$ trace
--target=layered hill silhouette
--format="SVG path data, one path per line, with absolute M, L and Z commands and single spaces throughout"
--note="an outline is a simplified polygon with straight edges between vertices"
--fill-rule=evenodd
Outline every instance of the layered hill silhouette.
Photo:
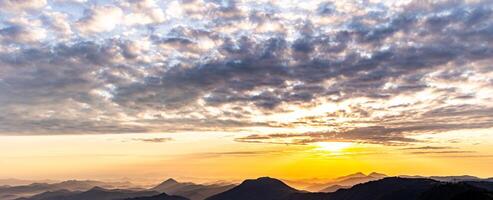
M 155 195 L 156 196 L 143 197 L 129 198 L 125 200 L 188 200 L 187 198 L 179 196 L 171 195 L 165 194 L 167 193 L 161 193 L 163 194 Z
M 87 180 L 83 181 L 75 180 L 70 180 L 57 183 L 33 183 L 28 185 L 14 186 L 11 187 L 9 186 L 0 187 L 0 200 L 6 200 L 17 199 L 15 198 L 30 196 L 44 192 L 51 191 L 63 190 L 76 191 L 83 191 L 88 190 L 95 187 L 114 188 L 125 188 L 131 186 L 131 183 L 125 182 L 118 182 L 110 183 L 98 181 Z
M 266 177 L 246 180 L 237 186 L 220 184 L 205 185 L 190 183 L 181 183 L 173 179 L 169 179 L 150 189 L 133 190 L 127 189 L 105 189 L 97 186 L 87 190 L 72 190 L 64 189 L 47 191 L 27 197 L 18 198 L 17 200 L 192 200 L 191 198 L 210 200 L 467 200 L 493 200 L 493 183 L 483 179 L 476 181 L 455 181 L 458 179 L 447 179 L 448 181 L 440 181 L 429 178 L 417 178 L 387 177 L 355 185 L 349 188 L 339 188 L 333 192 L 311 192 L 296 189 L 277 179 Z M 360 178 L 368 175 L 355 174 L 341 178 L 341 180 Z M 45 187 L 45 184 L 31 184 L 30 187 Z M 79 188 L 79 184 L 68 184 L 63 185 L 72 185 L 72 189 Z M 27 188 L 16 188 L 21 191 Z
M 180 196 L 185 197 L 191 200 L 202 200 L 206 198 L 220 193 L 228 190 L 236 186 L 232 184 L 210 184 L 210 185 L 190 183 L 189 182 L 185 183 L 181 183 L 173 179 L 169 179 L 150 189 L 152 190 L 172 195 L 176 195 Z
M 207 200 L 429 200 L 433 199 L 446 200 L 459 200 L 471 196 L 483 199 L 493 200 L 493 192 L 470 185 L 466 183 L 445 183 L 430 179 L 420 179 L 406 178 L 390 177 L 379 180 L 356 185 L 348 189 L 341 189 L 332 193 L 324 193 L 320 192 L 314 193 L 300 191 L 290 187 L 278 180 L 270 178 L 261 178 L 253 180 L 248 180 L 236 187 L 223 193 L 207 198 Z M 455 190 L 455 193 L 445 192 L 448 190 Z
M 148 197 L 158 195 L 159 193 L 155 191 L 140 191 L 117 189 L 106 189 L 99 187 L 95 187 L 91 189 L 83 192 L 75 191 L 76 192 L 69 191 L 64 191 L 60 190 L 52 192 L 46 192 L 27 198 L 21 198 L 17 200 L 117 200 L 139 197 Z
M 363 173 L 360 172 L 352 174 L 336 178 L 332 180 L 323 181 L 322 183 L 314 183 L 302 189 L 314 192 L 333 192 L 339 190 L 337 189 L 345 188 L 349 188 L 357 184 L 381 179 L 387 177 L 387 175 L 379 173 L 373 172 L 367 175 Z

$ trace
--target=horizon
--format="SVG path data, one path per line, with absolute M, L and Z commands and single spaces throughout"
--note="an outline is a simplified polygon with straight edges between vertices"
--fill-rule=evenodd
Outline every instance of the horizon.
M 312 184 L 322 184 L 337 183 L 337 181 L 351 179 L 351 177 L 358 176 L 371 177 L 371 175 L 383 175 L 383 178 L 423 178 L 427 179 L 442 178 L 466 178 L 465 180 L 474 180 L 469 178 L 476 178 L 479 180 L 485 180 L 493 177 L 480 177 L 469 175 L 450 175 L 442 176 L 436 175 L 432 176 L 414 175 L 407 175 L 403 174 L 399 175 L 389 175 L 378 172 L 371 172 L 367 173 L 359 172 L 356 172 L 337 177 L 323 178 L 320 177 L 304 179 L 284 179 L 276 177 L 266 176 L 262 176 L 236 180 L 203 179 L 195 177 L 191 179 L 184 178 L 182 179 L 171 177 L 160 179 L 156 179 L 159 181 L 143 182 L 132 182 L 132 180 L 128 178 L 100 180 L 96 179 L 66 179 L 62 180 L 50 179 L 41 179 L 37 180 L 33 179 L 3 178 L 0 178 L 0 181 L 4 182 L 13 181 L 23 181 L 23 184 L 0 184 L 0 186 L 19 186 L 42 183 L 53 184 L 74 181 L 84 182 L 85 181 L 95 181 L 107 183 L 125 183 L 127 182 L 131 184 L 125 187 L 134 187 L 151 188 L 171 180 L 180 183 L 188 183 L 208 185 L 221 184 L 233 184 L 238 185 L 248 180 L 257 180 L 263 178 L 277 179 L 290 186 L 297 189 L 303 188 Z M 102 186 L 93 186 L 97 188 Z M 381 178 L 377 178 L 374 180 L 378 180 Z M 196 181 L 201 180 L 203 181 Z
M 392 176 L 457 176 L 468 175 L 484 178 L 493 178 L 493 15 L 493 3 L 489 0 L 352 0 L 345 1 L 319 0 L 86 0 L 0 0 L 0 179 L 47 180 L 124 180 L 145 185 L 171 178 L 192 182 L 237 181 L 266 176 L 286 180 L 327 180 L 359 172 L 366 173 L 377 172 Z

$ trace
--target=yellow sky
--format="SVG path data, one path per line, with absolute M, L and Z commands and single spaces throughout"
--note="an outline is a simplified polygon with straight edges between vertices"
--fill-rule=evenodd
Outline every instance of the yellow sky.
M 305 145 L 260 144 L 235 142 L 233 139 L 239 134 L 225 133 L 138 134 L 79 135 L 69 136 L 2 136 L 0 148 L 0 178 L 50 179 L 85 179 L 116 180 L 127 178 L 135 182 L 152 184 L 168 177 L 174 177 L 180 180 L 205 181 L 220 180 L 229 180 L 238 181 L 242 179 L 263 176 L 270 176 L 289 179 L 331 178 L 357 172 L 370 172 L 375 171 L 392 175 L 406 174 L 411 175 L 456 175 L 469 174 L 484 177 L 492 176 L 493 157 L 489 153 L 493 151 L 492 129 L 469 131 L 456 131 L 439 134 L 421 135 L 419 137 L 428 139 L 435 146 L 448 146 L 452 150 L 435 150 L 443 153 L 434 153 L 412 149 L 408 146 L 386 146 L 374 144 L 359 144 L 346 142 L 326 143 L 316 143 Z M 164 138 L 173 137 L 172 141 L 156 142 L 146 142 L 138 139 Z M 458 151 L 456 153 L 444 151 Z

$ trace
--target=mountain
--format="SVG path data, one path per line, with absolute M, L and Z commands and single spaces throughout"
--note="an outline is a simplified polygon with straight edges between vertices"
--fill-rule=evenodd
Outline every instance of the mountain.
M 344 176 L 342 176 L 335 179 L 337 180 L 341 180 L 355 178 L 363 178 L 367 177 L 364 173 L 360 172 L 356 172 L 358 173 L 351 174 Z
M 377 178 L 384 178 L 388 176 L 385 174 L 375 172 L 371 172 L 368 176 L 370 177 Z
M 331 193 L 300 193 L 290 196 L 287 200 L 398 200 L 480 200 L 493 200 L 493 193 L 482 188 L 476 187 L 467 183 L 458 183 L 442 182 L 430 179 L 416 178 L 406 178 L 390 177 L 383 179 L 360 184 L 354 186 L 348 189 L 341 189 Z
M 359 184 L 347 189 L 341 189 L 332 193 L 296 193 L 283 200 L 493 200 L 493 196 L 491 192 L 465 183 L 452 183 L 440 182 L 432 179 L 414 178 L 408 178 L 389 177 L 380 180 Z
M 439 181 L 446 182 L 455 182 L 474 181 L 488 181 L 493 182 L 493 178 L 483 179 L 482 179 L 478 177 L 468 175 L 456 176 L 428 176 L 430 177 L 424 176 L 415 175 L 413 176 L 405 175 L 401 175 L 398 177 L 407 178 L 427 178 Z
M 481 188 L 475 187 L 466 183 L 446 183 L 435 186 L 422 194 L 419 198 L 419 200 L 493 200 L 493 192 L 491 192 Z
M 491 191 L 493 192 L 493 182 L 483 181 L 466 181 L 461 183 L 465 183 L 471 185 L 475 187 L 481 188 L 486 190 Z
M 130 190 L 114 189 L 110 190 L 99 187 L 95 187 L 91 189 L 84 192 L 73 192 L 69 191 L 61 192 L 60 191 L 54 192 L 47 192 L 43 193 L 27 198 L 23 198 L 18 200 L 114 200 L 131 198 L 138 197 L 146 197 L 158 195 L 159 193 L 155 191 L 136 191 Z
M 428 177 L 431 179 L 440 181 L 445 182 L 453 182 L 470 181 L 480 181 L 481 179 L 477 177 L 473 176 L 465 175 L 461 176 L 434 176 Z
M 34 195 L 39 193 L 51 190 L 59 190 L 57 189 L 52 187 L 51 184 L 43 183 L 33 183 L 28 185 L 18 186 L 0 188 L 0 199 L 5 200 L 10 200 L 22 197 Z
M 129 187 L 133 184 L 126 182 L 104 182 L 88 180 L 70 180 L 57 183 L 34 183 L 27 185 L 16 186 L 10 187 L 0 187 L 0 199 L 5 200 L 10 200 L 22 197 L 26 197 L 49 191 L 65 190 L 76 191 L 85 191 L 97 186 L 107 188 L 114 188 L 116 187 L 123 188 Z
M 338 186 L 334 185 L 331 192 L 317 192 L 313 193 L 294 189 L 283 182 L 279 180 L 267 177 L 260 177 L 262 178 L 246 180 L 239 185 L 225 191 L 206 198 L 206 200 L 397 200 L 493 200 L 493 182 L 483 181 L 476 181 L 448 182 L 434 180 L 429 178 L 414 178 L 388 177 L 376 180 L 358 184 L 346 189 L 345 186 Z M 53 190 L 34 195 L 30 197 L 19 198 L 16 200 L 190 200 L 180 195 L 177 195 L 148 190 L 106 189 L 99 187 L 94 187 L 86 191 L 76 191 L 64 189 L 60 190 Z M 206 190 L 210 190 L 210 185 L 202 185 L 191 183 L 181 183 L 173 179 L 169 179 L 152 188 L 158 190 L 166 190 L 183 193 L 198 198 L 197 193 L 200 193 L 201 189 Z M 45 189 L 49 186 L 57 185 L 74 189 L 75 188 L 85 187 L 87 185 L 69 181 L 56 184 L 30 184 L 29 187 L 15 187 L 17 192 L 31 191 L 33 189 Z M 370 176 L 379 177 L 385 176 L 380 174 L 372 174 L 361 176 L 361 174 L 354 174 L 348 176 L 342 177 L 340 181 L 359 179 Z M 0 197 L 0 199 L 13 199 L 15 197 L 7 195 Z
M 181 184 L 174 179 L 170 178 L 151 189 L 157 191 L 166 192 L 166 190 L 172 190 L 173 188 L 180 187 L 180 185 L 184 185 L 182 184 Z
M 331 200 L 392 200 L 396 199 L 403 200 L 416 200 L 420 194 L 426 191 L 431 188 L 440 182 L 434 180 L 428 179 L 410 179 L 394 177 L 390 177 L 375 181 L 371 181 L 366 183 L 356 185 L 349 189 L 341 189 L 331 194 Z
M 312 184 L 311 186 L 304 188 L 309 191 L 331 192 L 335 191 L 334 189 L 338 187 L 339 185 L 339 188 L 347 188 L 360 183 L 363 183 L 375 180 L 378 180 L 387 177 L 387 175 L 374 172 L 370 173 L 371 174 L 366 175 L 363 173 L 360 172 L 352 174 L 345 176 L 339 177 L 333 180 L 328 181 L 323 183 Z
M 288 198 L 291 195 L 300 192 L 279 180 L 267 177 L 263 177 L 258 179 L 250 180 L 245 180 L 239 185 L 227 191 L 213 196 L 206 199 L 207 200 L 279 200 Z
M 169 195 L 165 193 L 161 193 L 163 194 L 155 195 L 156 196 L 143 197 L 129 198 L 125 200 L 187 200 L 189 199 L 179 196 Z
M 26 185 L 34 183 L 54 183 L 58 181 L 50 180 L 30 180 L 26 180 L 10 178 L 8 179 L 0 179 L 0 186 L 11 186 L 9 187 L 15 186 Z
M 71 194 L 75 192 L 73 192 L 68 190 L 59 190 L 55 191 L 50 191 L 42 193 L 29 197 L 22 197 L 15 200 L 43 200 L 58 197 L 66 196 Z
M 150 189 L 160 192 L 172 195 L 176 195 L 185 197 L 192 200 L 202 200 L 206 198 L 233 188 L 236 185 L 226 184 L 213 184 L 207 185 L 191 183 L 181 183 L 173 179 L 169 179 Z
M 329 193 L 318 192 L 314 193 L 299 191 L 291 187 L 276 179 L 265 177 L 253 180 L 247 180 L 232 189 L 206 199 L 207 200 L 493 200 L 493 193 L 483 187 L 490 187 L 492 183 L 486 182 L 460 182 L 458 183 L 444 182 L 426 178 L 411 178 L 389 177 L 377 180 L 359 184 L 347 189 L 340 189 L 335 192 Z M 352 176 L 347 178 L 351 179 L 359 177 Z M 480 185 L 481 187 L 472 184 Z
M 340 189 L 346 189 L 352 187 L 350 186 L 345 186 L 337 185 L 333 185 L 331 186 L 330 186 L 321 190 L 320 192 L 328 193 L 329 192 L 334 192 Z

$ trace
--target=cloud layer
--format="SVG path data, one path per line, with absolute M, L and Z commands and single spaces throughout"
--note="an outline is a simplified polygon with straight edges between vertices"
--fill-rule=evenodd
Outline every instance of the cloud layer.
M 346 140 L 388 144 L 397 144 L 417 142 L 412 136 L 426 133 L 452 130 L 493 127 L 493 5 L 488 1 L 437 1 L 433 2 L 371 1 L 365 3 L 316 1 L 300 4 L 294 2 L 189 0 L 161 2 L 150 0 L 134 0 L 97 3 L 90 1 L 59 1 L 27 1 L 21 4 L 11 1 L 1 2 L 0 52 L 0 134 L 9 135 L 54 134 L 83 134 L 199 131 L 251 131 L 253 135 L 236 140 L 243 142 L 307 143 L 330 140 Z

